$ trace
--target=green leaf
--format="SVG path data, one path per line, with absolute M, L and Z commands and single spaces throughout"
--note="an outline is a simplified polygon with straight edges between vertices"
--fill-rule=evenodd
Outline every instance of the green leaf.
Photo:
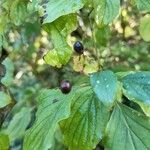
M 99 99 L 103 104 L 108 106 L 112 106 L 112 105 L 114 102 L 117 95 L 118 82 L 117 81 L 116 75 L 111 71 L 99 71 L 101 72 L 97 72 L 93 74 L 91 74 L 90 78 L 92 87 L 93 87 L 94 92 L 95 92 Z
M 139 102 L 145 105 L 149 105 L 150 107 L 150 72 L 145 72 L 147 71 L 143 72 L 132 73 L 126 76 L 122 79 L 124 91 L 123 90 L 124 94 L 128 97 L 128 99 L 132 100 L 136 102 Z
M 76 26 L 76 24 L 77 20 L 76 15 L 67 15 L 69 16 L 64 16 L 58 19 L 52 23 L 50 24 L 46 24 L 44 27 L 45 30 L 51 35 L 52 41 L 54 45 L 54 49 L 49 51 L 45 56 L 44 59 L 46 63 L 59 68 L 63 65 L 65 65 L 69 60 L 71 56 L 72 52 L 72 48 L 68 45 L 67 41 L 67 37 L 71 32 L 71 31 L 75 30 Z
M 11 103 L 11 99 L 9 95 L 8 95 L 2 91 L 0 91 L 0 99 L 1 97 L 0 102 L 0 108 L 2 108 L 6 106 Z
M 119 13 L 120 5 L 120 0 L 104 0 L 98 1 L 100 0 L 95 0 L 94 2 L 93 0 L 95 11 L 95 20 L 98 25 L 102 24 L 102 23 L 107 25 L 108 24 L 112 22 L 114 18 L 115 19 Z
M 150 1 L 148 0 L 136 0 L 137 6 L 139 10 L 144 11 L 150 11 Z
M 46 8 L 46 12 L 45 16 L 47 13 L 47 17 L 44 19 L 44 23 L 50 23 L 57 19 L 58 18 L 62 16 L 77 12 L 80 8 L 82 8 L 84 4 L 84 0 L 74 0 L 76 1 L 72 0 L 53 0 L 49 1 L 46 5 L 45 3 Z
M 66 144 L 70 150 L 90 150 L 94 149 L 101 139 L 102 138 L 104 129 L 109 118 L 109 112 L 106 108 L 97 98 L 91 87 L 85 87 L 78 89 L 75 94 L 76 95 L 72 101 L 71 112 L 71 114 L 69 118 L 61 122 L 61 129 L 64 136 L 64 140 Z
M 50 90 L 46 89 L 41 91 L 37 98 L 38 100 L 38 110 L 36 116 L 36 120 L 33 126 L 27 132 L 25 136 L 23 148 L 25 150 L 30 150 L 28 149 L 37 150 L 46 150 L 52 147 L 52 145 L 54 141 L 54 134 L 59 122 L 64 119 L 68 118 L 68 117 L 70 114 L 70 106 L 71 101 L 74 91 L 72 88 L 72 92 L 66 95 L 61 93 L 59 90 Z
M 6 135 L 2 133 L 0 133 L 0 150 L 8 150 L 9 148 L 9 139 L 8 135 Z
M 94 31 L 94 36 L 97 47 L 99 48 L 103 46 L 107 46 L 108 40 L 110 36 L 110 30 L 108 26 L 104 26 L 103 28 L 96 28 L 95 26 Z
M 6 72 L 4 77 L 1 79 L 1 83 L 7 87 L 10 86 L 13 80 L 14 68 L 13 62 L 12 62 L 10 58 L 6 58 L 2 63 L 5 67 Z
M 139 30 L 141 35 L 144 40 L 148 42 L 149 40 L 150 42 L 150 15 L 146 15 L 141 19 L 140 23 L 140 27 Z
M 5 131 L 6 134 L 9 135 L 10 142 L 11 142 L 15 140 L 23 137 L 25 133 L 25 131 L 27 127 L 30 122 L 31 118 L 31 108 L 27 107 L 23 107 L 20 112 L 17 113 L 13 118 L 9 124 L 9 125 Z
M 27 6 L 27 8 L 29 12 L 33 12 L 33 13 L 38 11 L 40 7 L 39 8 L 39 4 L 41 0 L 33 0 L 29 2 Z
M 143 115 L 138 112 L 133 110 L 128 107 L 121 104 L 117 104 L 117 105 L 114 109 L 109 122 L 108 123 L 106 130 L 106 142 L 105 149 L 108 150 L 149 150 L 150 148 L 150 119 L 147 117 Z
M 141 107 L 144 113 L 149 117 L 150 117 L 150 106 L 142 105 L 144 104 L 139 103 L 139 104 Z
M 0 47 L 2 47 L 3 44 L 3 36 L 0 34 Z M 0 49 L 0 52 L 1 52 L 1 49 Z M 1 27 L 0 27 L 1 28 Z M 0 30 L 1 30 L 1 29 Z
M 9 22 L 8 15 L 5 13 L 1 12 L 0 21 L 0 38 L 1 38 L 3 37 L 2 36 L 7 30 L 9 27 Z M 1 42 L 2 44 L 2 39 L 1 39 Z M 1 44 L 0 45 L 3 45 Z
M 26 19 L 28 15 L 27 7 L 28 1 L 26 0 L 20 0 L 22 1 L 18 0 L 16 0 L 10 1 L 12 0 L 8 0 L 4 2 L 2 6 L 7 10 L 7 12 L 9 15 L 11 22 L 12 22 L 16 25 L 20 25 L 24 22 L 25 22 Z

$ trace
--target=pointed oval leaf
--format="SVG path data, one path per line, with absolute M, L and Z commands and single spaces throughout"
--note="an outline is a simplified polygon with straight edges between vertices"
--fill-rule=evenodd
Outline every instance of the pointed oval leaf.
M 144 104 L 145 105 L 149 105 L 150 107 L 150 72 L 146 71 L 148 72 L 144 71 L 146 72 L 142 72 L 132 73 L 126 76 L 122 79 L 124 91 L 123 91 L 126 96 L 131 100 L 139 102 Z
M 50 90 L 44 89 L 46 90 L 42 90 L 37 98 L 39 103 L 38 110 L 36 116 L 36 120 L 34 124 L 27 132 L 25 136 L 23 148 L 26 150 L 32 149 L 33 150 L 46 150 L 52 147 L 53 142 L 54 138 L 55 129 L 57 128 L 59 122 L 64 119 L 68 118 L 68 117 L 70 113 L 70 105 L 71 99 L 73 95 L 73 91 L 67 95 L 63 94 L 58 90 Z
M 117 81 L 116 75 L 111 71 L 102 71 L 100 72 L 99 72 L 92 74 L 90 78 L 92 87 L 93 87 L 94 91 L 98 97 L 101 102 L 105 105 L 110 106 L 114 103 L 117 93 L 118 84 Z
M 108 123 L 106 130 L 106 138 L 105 149 L 108 150 L 149 150 L 150 148 L 150 118 L 147 117 L 139 113 L 140 112 L 135 111 L 128 107 L 121 104 L 118 104 L 114 109 L 109 122 Z
M 106 108 L 97 98 L 91 87 L 84 87 L 75 92 L 75 96 L 76 95 L 72 101 L 71 112 L 71 114 L 69 118 L 61 122 L 61 129 L 64 136 L 64 140 L 66 144 L 70 150 L 90 150 L 94 149 L 101 139 L 103 134 L 104 129 L 109 118 L 109 112 Z

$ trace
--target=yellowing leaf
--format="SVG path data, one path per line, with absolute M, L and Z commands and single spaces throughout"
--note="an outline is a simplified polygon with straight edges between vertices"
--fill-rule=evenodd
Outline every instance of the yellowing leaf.
M 65 65 L 69 60 L 71 56 L 72 52 L 72 48 L 68 45 L 67 41 L 67 37 L 71 32 L 73 30 L 76 28 L 76 22 L 77 20 L 76 15 L 67 15 L 69 16 L 65 16 L 61 17 L 55 21 L 53 23 L 44 25 L 44 29 L 51 35 L 52 41 L 54 45 L 54 49 L 49 51 L 45 56 L 44 59 L 46 63 L 59 68 L 63 65 Z

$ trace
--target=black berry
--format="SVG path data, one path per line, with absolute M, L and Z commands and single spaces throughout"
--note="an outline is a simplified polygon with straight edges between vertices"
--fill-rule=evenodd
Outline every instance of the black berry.
M 75 52 L 77 52 L 79 54 L 83 54 L 84 50 L 83 44 L 79 41 L 78 41 L 74 43 L 74 48 Z
M 60 85 L 60 90 L 61 88 L 62 93 L 67 94 L 71 91 L 71 85 L 69 81 L 67 80 L 63 80 Z

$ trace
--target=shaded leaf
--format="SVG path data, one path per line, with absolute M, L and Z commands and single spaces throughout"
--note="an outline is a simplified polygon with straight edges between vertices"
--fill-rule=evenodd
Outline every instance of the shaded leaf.
M 74 92 L 73 91 L 70 93 L 66 95 L 61 93 L 59 90 L 50 90 L 46 89 L 41 91 L 37 98 L 39 103 L 38 110 L 36 116 L 36 120 L 34 124 L 27 132 L 25 136 L 24 143 L 24 147 L 23 145 L 24 150 L 30 150 L 28 149 L 37 150 L 46 150 L 52 147 L 52 145 L 54 141 L 54 134 L 59 122 L 64 119 L 68 118 L 68 117 L 70 113 L 70 103 Z
M 2 108 L 6 106 L 11 103 L 11 99 L 9 95 L 8 95 L 2 91 L 0 91 L 0 108 Z
M 9 125 L 5 131 L 6 134 L 9 135 L 10 142 L 14 141 L 15 140 L 23 137 L 25 133 L 25 131 L 30 121 L 31 117 L 31 108 L 27 107 L 23 107 L 20 112 L 17 113 L 13 118 L 9 124 Z
M 107 149 L 105 150 L 128 150 L 126 149 L 135 150 L 149 150 L 150 148 L 150 124 L 150 120 L 148 117 L 144 116 L 138 112 L 136 111 L 134 111 L 128 107 L 121 104 L 118 104 L 114 109 L 109 122 L 108 123 L 106 130 L 106 135 L 107 135 L 105 148 Z
M 107 122 L 109 118 L 109 112 L 106 108 L 97 98 L 95 94 L 92 90 L 91 87 L 84 87 L 75 92 L 75 96 L 76 95 L 72 101 L 71 112 L 71 114 L 69 118 L 61 122 L 61 129 L 64 136 L 64 140 L 66 144 L 70 150 L 90 150 L 94 149 L 101 139 L 102 138 L 104 129 Z
M 150 11 L 150 1 L 148 0 L 136 0 L 137 6 L 139 10 L 146 11 Z
M 132 73 L 124 77 L 122 81 L 123 83 L 124 93 L 128 98 L 128 99 L 138 102 L 143 103 L 145 105 L 150 105 L 150 72 L 146 71 L 148 72 L 144 71 L 146 72 L 142 72 Z
M 14 67 L 13 63 L 10 58 L 6 58 L 2 63 L 5 67 L 6 72 L 4 76 L 1 80 L 1 83 L 7 87 L 10 86 L 13 80 L 14 68 Z

